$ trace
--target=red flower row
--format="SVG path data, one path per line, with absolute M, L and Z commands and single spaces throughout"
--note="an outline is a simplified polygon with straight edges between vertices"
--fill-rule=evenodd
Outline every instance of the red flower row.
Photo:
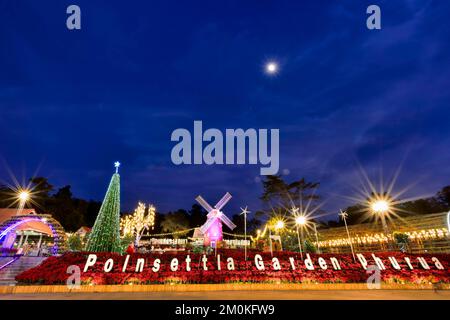
M 264 283 L 269 282 L 308 283 L 365 283 L 370 275 L 363 267 L 360 260 L 354 261 L 352 255 L 346 254 L 334 254 L 310 255 L 314 270 L 308 269 L 298 253 L 288 252 L 275 252 L 274 256 L 279 260 L 280 267 L 279 271 L 270 254 L 250 250 L 246 263 L 243 251 L 231 250 L 219 250 L 221 262 L 219 271 L 217 259 L 214 255 L 206 256 L 208 260 L 204 262 L 202 254 L 189 254 L 190 261 L 188 270 L 186 260 L 188 253 L 176 254 L 166 253 L 161 255 L 143 254 L 130 254 L 123 273 L 126 256 L 109 253 L 97 253 L 97 261 L 84 272 L 83 271 L 90 253 L 67 253 L 59 257 L 50 257 L 40 265 L 24 272 L 16 277 L 17 282 L 24 284 L 65 284 L 71 274 L 67 272 L 69 266 L 76 265 L 80 267 L 82 284 L 124 284 L 183 283 L 215 283 L 248 282 Z M 450 283 L 450 255 L 446 254 L 428 255 L 407 255 L 395 252 L 376 253 L 386 268 L 380 272 L 381 280 L 385 282 L 412 283 Z M 255 262 L 255 257 L 258 253 L 261 257 L 264 264 L 264 270 L 259 270 Z M 142 272 L 136 272 L 136 263 L 139 258 L 144 259 L 144 265 Z M 363 254 L 369 266 L 376 264 L 371 254 Z M 112 271 L 105 272 L 105 263 L 108 259 L 113 259 Z M 171 271 L 171 263 L 174 258 L 178 259 L 177 271 Z M 336 258 L 340 266 L 340 270 L 334 269 L 330 258 Z M 234 270 L 228 270 L 227 258 L 233 258 Z M 395 258 L 401 270 L 395 269 L 388 257 Z M 425 270 L 418 257 L 423 257 L 430 268 Z M 160 259 L 159 269 L 154 271 L 155 259 Z M 325 261 L 327 268 L 323 269 L 320 265 L 320 260 Z M 203 270 L 205 264 L 208 270 Z M 291 268 L 294 263 L 295 269 Z

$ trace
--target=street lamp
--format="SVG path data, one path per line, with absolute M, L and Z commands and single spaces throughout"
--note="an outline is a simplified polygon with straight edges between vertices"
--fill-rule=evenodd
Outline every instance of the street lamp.
M 317 223 L 313 223 L 315 234 L 317 249 L 317 251 L 320 255 L 321 253 L 319 242 L 317 228 Z
M 265 70 L 267 74 L 272 75 L 276 74 L 278 72 L 279 68 L 279 67 L 278 63 L 274 61 L 269 61 L 265 66 Z
M 250 213 L 247 206 L 243 209 L 242 207 L 241 210 L 241 214 L 245 215 L 244 216 L 244 220 L 245 238 L 244 247 L 245 257 L 245 261 L 247 261 L 247 214 Z
M 348 213 L 344 211 L 340 210 L 339 216 L 343 219 L 345 226 L 351 250 L 354 261 L 356 262 L 356 259 L 352 243 L 350 236 L 346 219 L 347 219 L 348 215 Z
M 295 220 L 296 224 L 299 225 L 305 225 L 306 223 L 306 218 L 303 216 L 297 216 Z
M 369 200 L 369 204 L 371 211 L 375 214 L 380 217 L 382 224 L 383 230 L 386 236 L 388 244 L 388 246 L 391 250 L 391 244 L 389 241 L 389 234 L 390 232 L 386 223 L 386 219 L 387 215 L 391 210 L 391 201 L 390 201 L 388 196 L 376 196 L 373 200 Z
M 269 240 L 270 246 L 271 256 L 273 256 L 273 250 L 272 239 L 272 235 L 271 231 L 272 227 L 276 230 L 275 231 L 279 232 L 283 229 L 284 229 L 285 224 L 283 220 L 277 220 L 271 227 L 269 224 Z M 281 237 L 282 236 L 278 235 L 280 243 L 280 245 L 282 245 L 281 241 Z M 281 249 L 282 251 L 282 246 Z
M 295 218 L 295 219 L 297 235 L 299 247 L 299 249 L 301 256 L 301 260 L 303 260 L 303 252 L 302 248 L 303 234 L 303 227 L 306 223 L 307 222 L 305 216 L 300 215 Z M 300 237 L 299 230 L 299 225 L 301 228 L 301 235 Z
M 18 197 L 20 201 L 24 203 L 28 201 L 30 197 L 30 195 L 29 191 L 23 190 L 24 191 L 19 192 Z
M 371 207 L 372 211 L 379 214 L 384 214 L 389 211 L 390 207 L 389 202 L 385 200 L 377 200 L 373 202 L 372 201 Z
M 29 191 L 25 189 L 19 189 L 17 193 L 17 197 L 19 204 L 18 209 L 16 213 L 16 215 L 20 215 L 26 204 L 30 199 L 30 191 Z
M 281 220 L 280 220 L 276 222 L 275 226 L 275 230 L 279 231 L 280 230 L 284 228 L 284 222 Z
M 450 212 L 449 210 L 447 217 L 447 229 L 450 233 Z

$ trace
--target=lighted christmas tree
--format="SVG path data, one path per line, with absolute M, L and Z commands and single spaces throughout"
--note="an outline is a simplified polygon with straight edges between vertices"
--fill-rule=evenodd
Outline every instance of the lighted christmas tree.
M 112 177 L 106 194 L 87 243 L 86 250 L 90 252 L 114 252 L 121 253 L 120 224 L 120 176 L 118 173 L 118 169 L 121 163 L 117 162 L 115 163 L 116 171 Z

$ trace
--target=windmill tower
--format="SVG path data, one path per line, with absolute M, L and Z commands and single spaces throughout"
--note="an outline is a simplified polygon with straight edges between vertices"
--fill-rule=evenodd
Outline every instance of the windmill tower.
M 217 204 L 213 207 L 208 204 L 200 195 L 195 199 L 204 209 L 208 211 L 207 217 L 207 221 L 200 228 L 201 232 L 205 235 L 205 245 L 210 245 L 215 248 L 217 242 L 221 241 L 223 237 L 222 230 L 222 222 L 232 230 L 237 226 L 220 210 L 228 203 L 231 198 L 231 194 L 227 192 Z

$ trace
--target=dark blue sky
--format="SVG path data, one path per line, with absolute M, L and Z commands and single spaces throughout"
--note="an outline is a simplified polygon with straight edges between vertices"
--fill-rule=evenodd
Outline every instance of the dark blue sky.
M 174 166 L 170 159 L 170 133 L 177 128 L 192 128 L 194 120 L 202 120 L 205 128 L 280 128 L 280 168 L 290 181 L 301 177 L 322 182 L 318 192 L 326 202 L 324 207 L 330 214 L 350 203 L 344 196 L 353 196 L 359 186 L 358 163 L 374 178 L 381 168 L 386 179 L 401 165 L 401 172 L 395 188 L 416 184 L 405 196 L 429 195 L 450 182 L 450 41 L 450 3 L 446 1 L 375 1 L 382 8 L 382 31 L 369 31 L 365 24 L 368 1 L 119 1 L 44 1 L 2 0 L 0 5 L 0 156 L 6 162 L 0 166 L 0 179 L 11 182 L 6 170 L 7 165 L 17 177 L 28 177 L 36 171 L 57 186 L 72 185 L 75 196 L 102 200 L 113 169 L 112 163 L 118 159 L 124 164 L 121 169 L 123 210 L 131 209 L 140 200 L 153 203 L 162 211 L 189 207 L 199 193 L 212 203 L 228 191 L 235 197 L 224 211 L 230 215 L 247 203 L 253 212 L 260 207 L 261 186 L 258 166 Z M 82 31 L 70 31 L 65 28 L 66 6 L 75 3 L 82 9 Z M 280 62 L 280 73 L 275 77 L 268 77 L 262 69 L 270 58 Z

